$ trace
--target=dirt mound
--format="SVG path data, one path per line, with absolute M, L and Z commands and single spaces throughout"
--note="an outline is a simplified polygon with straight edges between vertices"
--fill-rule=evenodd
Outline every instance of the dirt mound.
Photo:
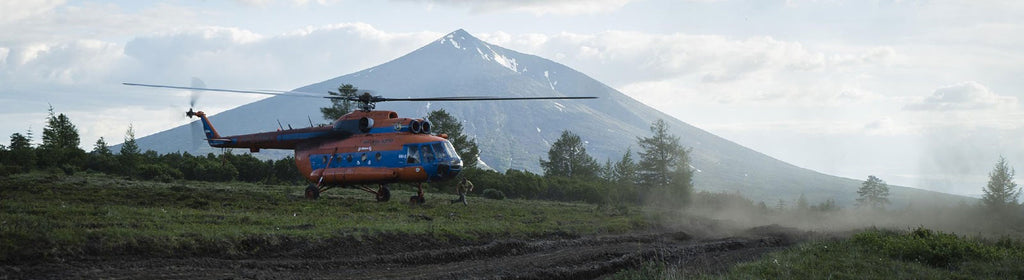
M 379 279 L 385 278 L 426 279 L 446 278 L 465 279 L 483 278 L 492 279 L 582 279 L 595 278 L 639 265 L 646 261 L 662 261 L 688 271 L 705 273 L 721 271 L 736 262 L 750 260 L 763 253 L 787 246 L 806 237 L 795 230 L 779 227 L 759 227 L 735 237 L 711 239 L 696 238 L 685 232 L 636 233 L 617 235 L 580 237 L 556 235 L 532 239 L 497 239 L 486 241 L 441 240 L 410 236 L 393 235 L 364 239 L 336 239 L 312 242 L 304 246 L 288 241 L 286 247 L 243 258 L 194 257 L 115 256 L 87 259 L 69 260 L 59 263 L 42 263 L 0 267 L 0 274 L 12 278 L 187 278 L 195 279 L 248 278 L 324 278 Z

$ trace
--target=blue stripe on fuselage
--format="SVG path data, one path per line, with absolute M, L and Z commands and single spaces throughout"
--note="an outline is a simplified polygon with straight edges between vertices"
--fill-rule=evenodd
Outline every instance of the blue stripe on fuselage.
M 428 180 L 434 180 L 438 173 L 438 164 L 447 163 L 452 161 L 453 157 L 444 152 L 439 153 L 435 152 L 439 157 L 429 160 L 424 160 L 422 155 L 418 158 L 421 159 L 413 164 L 408 162 L 406 147 L 420 147 L 425 144 L 430 145 L 444 142 L 428 142 L 410 145 L 406 145 L 400 150 L 391 150 L 365 151 L 349 153 L 343 153 L 333 154 L 314 154 L 309 156 L 309 161 L 313 170 L 323 169 L 327 167 L 327 163 L 330 162 L 329 168 L 375 167 L 386 168 L 395 168 L 415 166 L 420 167 L 428 174 Z M 452 172 L 458 172 L 460 169 L 453 169 Z M 379 152 L 380 160 L 376 159 Z M 364 154 L 366 159 L 362 160 Z
M 297 133 L 283 134 L 278 136 L 277 139 L 279 141 L 300 140 L 313 138 L 323 136 L 328 134 L 331 132 L 308 132 L 306 133 Z

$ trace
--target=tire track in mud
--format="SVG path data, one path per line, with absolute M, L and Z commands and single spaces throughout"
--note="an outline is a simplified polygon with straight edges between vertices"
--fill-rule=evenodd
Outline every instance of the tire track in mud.
M 687 266 L 699 266 L 696 271 L 718 271 L 736 262 L 753 258 L 763 253 L 790 245 L 799 239 L 762 233 L 740 237 L 709 239 L 694 238 L 683 232 L 637 233 L 618 235 L 569 238 L 556 237 L 532 240 L 504 239 L 487 243 L 405 251 L 400 248 L 415 248 L 416 240 L 386 246 L 395 249 L 375 252 L 371 250 L 332 254 L 328 252 L 346 249 L 318 247 L 315 253 L 307 250 L 297 253 L 242 259 L 225 259 L 206 257 L 180 258 L 154 258 L 126 256 L 35 265 L 28 267 L 16 267 L 15 278 L 169 278 L 214 279 L 238 278 L 261 279 L 295 278 L 394 279 L 586 279 L 596 278 L 639 265 L 645 261 L 660 261 Z

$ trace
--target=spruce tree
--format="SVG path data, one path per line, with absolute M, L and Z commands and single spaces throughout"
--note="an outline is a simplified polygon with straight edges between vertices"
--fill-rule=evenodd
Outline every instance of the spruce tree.
M 565 129 L 558 139 L 552 145 L 548 153 L 548 160 L 540 159 L 540 164 L 545 172 L 545 176 L 559 176 L 571 178 L 595 178 L 599 176 L 600 167 L 594 158 L 587 154 L 585 145 L 579 136 Z
M 857 201 L 858 206 L 869 206 L 875 209 L 884 209 L 885 205 L 890 204 L 888 197 L 889 193 L 888 185 L 882 180 L 872 175 L 871 174 L 866 181 L 862 183 L 862 187 L 857 190 L 859 197 Z
M 1008 166 L 1004 157 L 1001 156 L 995 167 L 989 174 L 990 179 L 987 184 L 987 186 L 983 189 L 984 193 L 982 200 L 985 207 L 990 210 L 996 212 L 1003 212 L 1009 210 L 1018 205 L 1018 198 L 1021 192 L 1017 185 L 1013 180 L 1015 173 L 1014 169 Z
M 340 98 L 330 98 L 332 105 L 328 107 L 324 107 L 320 109 L 322 114 L 325 119 L 332 122 L 344 115 L 353 111 L 353 102 L 346 98 L 355 97 L 358 90 L 357 88 L 350 84 L 344 84 L 339 86 L 337 92 L 329 91 L 327 92 L 332 96 L 337 96 Z
M 439 109 L 430 112 L 426 118 L 432 123 L 431 129 L 433 133 L 439 134 L 446 134 L 450 143 L 452 144 L 459 156 L 463 161 L 463 166 L 467 168 L 471 168 L 475 167 L 478 160 L 479 149 L 474 139 L 467 138 L 469 137 L 463 133 L 463 126 L 458 119 L 451 115 L 443 109 Z

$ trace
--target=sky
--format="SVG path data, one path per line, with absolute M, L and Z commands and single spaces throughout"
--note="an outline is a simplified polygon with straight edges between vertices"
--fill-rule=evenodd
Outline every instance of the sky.
M 187 123 L 188 92 L 127 88 L 121 82 L 188 85 L 192 77 L 200 77 L 209 87 L 288 90 L 365 69 L 397 58 L 460 28 L 487 42 L 565 64 L 678 119 L 788 163 L 827 174 L 862 180 L 873 174 L 886 183 L 978 197 L 998 159 L 1003 155 L 1011 167 L 1024 167 L 1024 35 L 1024 1 L 851 1 L 579 0 L 505 0 L 485 1 L 437 0 L 347 1 L 342 0 L 128 1 L 0 0 L 0 134 L 31 133 L 38 144 L 49 107 L 68 116 L 78 129 L 87 152 L 101 136 L 110 144 L 121 143 L 130 125 L 138 138 Z M 197 106 L 208 112 L 219 112 L 266 97 L 204 92 Z

